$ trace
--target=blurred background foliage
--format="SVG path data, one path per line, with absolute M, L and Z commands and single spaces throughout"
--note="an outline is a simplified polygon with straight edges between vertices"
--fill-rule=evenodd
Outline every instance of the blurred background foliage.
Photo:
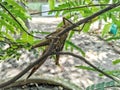
M 22 52 L 21 51 L 22 48 L 28 48 L 28 47 L 33 41 L 33 37 L 29 36 L 26 32 L 28 29 L 24 22 L 26 20 L 29 18 L 31 18 L 29 14 L 26 12 L 25 8 L 24 8 L 19 4 L 21 3 L 25 3 L 24 1 L 22 2 L 17 1 L 13 0 L 0 0 L 0 60 L 4 60 L 12 58 L 15 58 L 19 59 L 19 56 L 20 58 Z

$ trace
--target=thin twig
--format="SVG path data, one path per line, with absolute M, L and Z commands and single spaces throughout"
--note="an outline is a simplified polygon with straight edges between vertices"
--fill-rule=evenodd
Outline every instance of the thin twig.
M 88 60 L 83 57 L 79 55 L 73 54 L 75 53 L 67 52 L 57 52 L 54 54 L 66 55 L 70 55 L 74 57 L 78 58 L 93 68 L 107 77 L 117 82 L 119 82 L 118 78 L 116 78 L 112 76 L 101 70 L 94 65 L 90 62 L 88 61 L 90 60 Z
M 94 14 L 83 19 L 68 27 L 63 31 L 61 32 L 57 35 L 55 36 L 60 36 L 67 32 L 68 32 L 74 28 L 84 23 L 86 23 L 93 19 L 94 18 L 110 10 L 119 6 L 120 4 L 120 0 L 118 3 L 114 4 L 111 5 L 95 13 Z
M 51 12 L 62 11 L 75 9 L 82 8 L 90 7 L 101 6 L 108 6 L 113 4 L 94 4 L 92 5 L 88 5 L 80 6 L 69 8 L 60 9 L 52 10 L 45 11 L 41 12 L 32 13 L 29 15 L 33 15 L 43 13 Z

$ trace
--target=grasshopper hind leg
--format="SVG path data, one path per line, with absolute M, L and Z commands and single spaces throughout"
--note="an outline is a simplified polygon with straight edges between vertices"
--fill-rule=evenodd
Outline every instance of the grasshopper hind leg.
M 64 71 L 64 67 L 61 65 L 60 65 L 59 61 L 60 55 L 56 55 L 55 64 L 62 70 L 60 71 Z

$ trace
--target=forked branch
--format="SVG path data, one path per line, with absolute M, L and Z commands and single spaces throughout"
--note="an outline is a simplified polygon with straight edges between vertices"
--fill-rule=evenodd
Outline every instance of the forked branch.
M 11 79 L 5 82 L 0 84 L 0 88 L 2 88 L 9 85 L 14 82 L 21 77 L 33 67 L 39 63 L 44 61 L 41 61 L 45 59 L 44 58 L 51 55 L 52 54 L 54 53 L 51 52 L 54 47 L 53 47 L 54 45 L 53 44 L 54 42 L 55 44 L 55 42 L 57 38 L 55 38 L 53 39 L 53 43 L 52 43 L 51 44 L 49 50 L 42 56 L 37 60 L 31 64 L 22 71 L 17 75 Z M 55 36 L 58 37 L 66 33 L 67 32 L 68 32 L 78 26 L 82 24 L 86 23 L 96 17 L 114 8 L 120 5 L 120 0 L 118 3 L 114 4 L 111 5 L 102 10 L 99 11 L 90 16 L 85 18 L 70 26 L 66 28 L 62 31 Z M 117 80 L 112 77 L 108 76 L 103 72 L 104 74 L 105 75 L 110 78 L 114 80 L 119 81 Z M 73 55 L 73 56 L 78 57 L 78 56 Z M 95 69 L 98 71 L 101 71 L 99 70 Z

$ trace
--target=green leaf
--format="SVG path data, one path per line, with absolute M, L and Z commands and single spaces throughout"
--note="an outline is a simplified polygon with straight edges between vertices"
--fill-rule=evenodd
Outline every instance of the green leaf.
M 109 82 L 105 82 L 94 84 L 92 85 L 87 87 L 86 90 L 106 90 L 106 88 L 110 87 L 115 86 L 116 82 L 115 84 L 115 81 L 107 81 Z M 116 89 L 115 88 L 115 90 L 116 90 Z
M 117 40 L 119 40 L 120 38 L 120 36 L 114 36 L 116 37 L 111 37 L 106 39 L 106 41 Z
M 81 53 L 85 58 L 85 53 L 81 48 L 77 46 L 73 43 L 67 40 L 66 39 L 66 43 L 72 47 L 73 48 L 79 51 L 80 53 L 81 51 Z
M 112 86 L 116 85 L 115 84 L 115 81 L 110 81 L 105 83 L 105 87 Z
M 111 25 L 111 23 L 106 23 L 108 24 L 105 24 L 103 29 L 102 32 L 102 37 L 109 32 Z
M 95 71 L 97 71 L 95 69 L 90 67 L 81 65 L 82 66 L 74 66 L 80 69 L 88 70 Z
M 27 26 L 25 24 L 21 18 L 18 17 L 16 18 L 25 30 L 28 30 Z
M 82 31 L 86 33 L 87 32 L 89 31 L 91 24 L 92 23 L 87 22 L 89 23 L 86 23 Z
M 48 0 L 50 10 L 53 10 L 55 6 L 55 0 Z
M 26 32 L 22 32 L 22 36 L 21 36 L 21 39 L 23 43 L 29 43 L 29 44 L 33 44 L 35 40 L 34 40 L 34 37 L 31 36 L 29 35 Z M 20 40 L 17 40 L 17 42 L 19 42 L 19 43 L 21 42 Z M 20 41 L 20 42 L 19 42 Z
M 68 37 L 68 39 L 69 41 L 74 34 L 74 31 L 71 31 Z
M 94 90 L 95 89 L 95 85 L 92 85 L 91 88 L 91 90 Z
M 69 44 L 67 43 L 66 42 L 64 46 L 65 50 L 68 50 Z
M 60 12 L 56 12 L 55 15 L 55 17 L 58 17 L 60 14 Z
M 100 90 L 104 90 L 104 88 L 105 82 L 101 82 L 103 83 L 100 83 L 96 85 L 96 89 Z
M 34 37 L 33 37 L 29 35 L 28 34 L 27 39 L 31 45 L 32 43 L 33 45 L 34 39 Z
M 120 75 L 120 70 L 109 70 L 107 71 L 103 71 L 110 75 L 112 75 L 116 76 Z M 100 76 L 104 76 L 101 72 L 99 75 Z
M 15 28 L 18 28 L 16 26 L 16 22 L 7 14 L 3 12 L 0 12 L 0 16 L 2 17 L 0 20 L 0 24 L 5 27 L 9 30 L 11 30 L 9 31 L 13 33 L 16 32 L 17 32 L 17 30 L 15 31 Z M 15 25 L 13 25 L 14 22 Z
M 16 7 L 20 10 L 25 11 L 25 9 L 16 2 L 13 0 L 4 0 L 6 1 L 10 4 L 11 4 L 15 7 Z
M 120 59 L 115 59 L 117 60 L 112 61 L 113 65 L 119 64 L 120 63 Z
M 10 34 L 3 32 L 2 32 L 6 37 L 12 41 L 16 41 L 15 40 Z

